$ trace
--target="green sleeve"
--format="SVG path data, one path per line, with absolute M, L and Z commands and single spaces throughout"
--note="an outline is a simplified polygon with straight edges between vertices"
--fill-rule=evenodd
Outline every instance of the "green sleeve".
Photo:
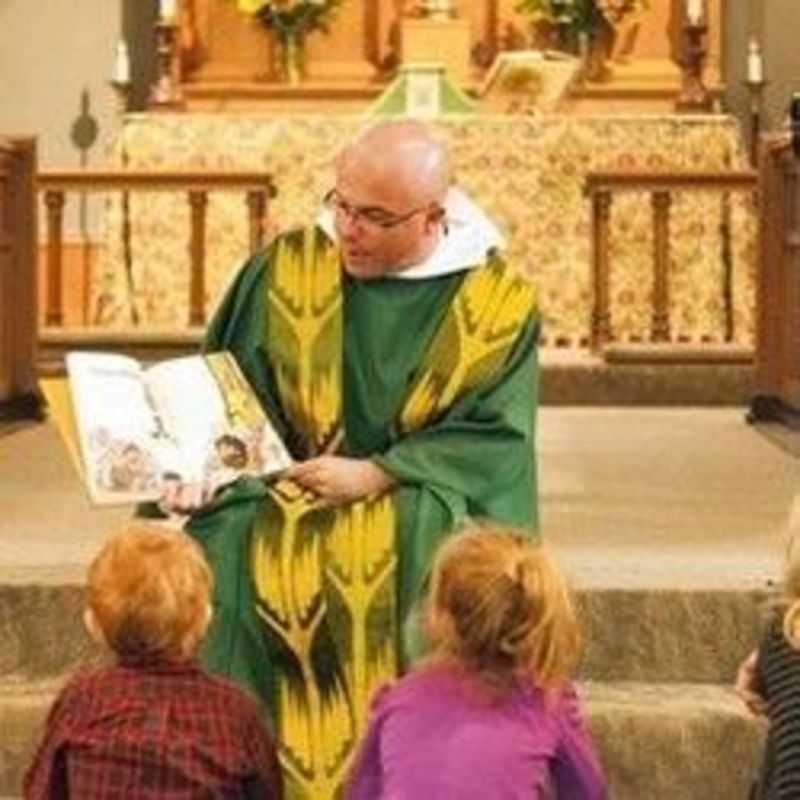
M 432 425 L 397 440 L 384 453 L 374 456 L 374 460 L 401 483 L 433 486 L 464 496 L 470 517 L 489 517 L 513 524 L 533 527 L 537 525 L 536 469 L 534 452 L 535 418 L 537 399 L 537 322 L 530 318 L 524 326 L 504 367 L 490 384 L 467 393 L 445 415 Z

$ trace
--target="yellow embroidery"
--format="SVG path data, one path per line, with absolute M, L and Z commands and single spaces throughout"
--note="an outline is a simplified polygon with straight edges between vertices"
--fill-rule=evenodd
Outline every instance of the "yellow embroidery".
M 300 800 L 334 800 L 349 770 L 359 736 L 364 732 L 370 695 L 397 672 L 396 513 L 391 495 L 365 500 L 337 509 L 322 509 L 298 487 L 285 479 L 270 489 L 254 532 L 251 549 L 252 572 L 260 614 L 276 652 L 273 707 L 282 763 L 288 780 L 288 797 Z M 341 315 L 340 262 L 338 250 L 313 229 L 281 239 L 268 279 L 269 335 L 265 342 L 276 376 L 281 402 L 294 429 L 304 436 L 310 452 L 319 452 L 342 426 Z M 490 377 L 506 360 L 522 321 L 533 306 L 532 291 L 519 279 L 511 277 L 497 259 L 472 271 L 464 281 L 431 344 L 400 418 L 404 433 L 425 425 L 462 393 Z

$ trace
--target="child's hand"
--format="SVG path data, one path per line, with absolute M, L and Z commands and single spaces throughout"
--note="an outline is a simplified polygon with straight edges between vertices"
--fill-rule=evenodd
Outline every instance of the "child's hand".
M 767 716 L 767 703 L 763 696 L 756 691 L 757 650 L 753 650 L 739 667 L 734 688 L 736 692 L 751 713 L 756 717 Z

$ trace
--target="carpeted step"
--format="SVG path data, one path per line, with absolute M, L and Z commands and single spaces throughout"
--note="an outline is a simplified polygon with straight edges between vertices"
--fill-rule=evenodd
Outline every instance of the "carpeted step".
M 747 716 L 730 690 L 711 685 L 679 684 L 662 685 L 639 683 L 609 684 L 592 682 L 584 685 L 587 719 L 612 788 L 612 800 L 727 800 L 744 797 L 760 756 L 762 728 Z M 6 677 L 0 685 L 0 797 L 18 794 L 21 790 L 21 781 L 41 734 L 42 725 L 57 690 L 55 682 L 31 682 Z
M 765 607 L 765 591 L 646 589 L 591 589 L 578 594 L 585 637 L 585 649 L 581 675 L 590 680 L 712 683 L 727 684 L 733 681 L 738 665 L 758 641 Z
M 746 713 L 741 702 L 729 688 L 703 684 L 587 683 L 583 688 L 589 725 L 610 783 L 612 800 L 734 800 L 746 798 L 760 760 L 764 726 Z
M 83 626 L 84 590 L 78 584 L 48 584 L 0 585 L 0 637 L 4 645 L 0 650 L 0 676 L 20 676 L 30 680 L 56 678 L 80 665 L 100 662 L 103 653 L 89 638 Z
M 578 593 L 584 626 L 586 647 L 581 674 L 587 680 L 730 683 L 740 661 L 757 641 L 763 593 L 756 591 L 641 589 L 597 589 Z M 79 665 L 99 662 L 103 652 L 89 640 L 82 626 L 83 590 L 79 585 L 41 585 L 0 585 L 0 630 L 4 644 L 0 652 L 0 675 L 19 675 L 32 680 L 57 677 Z
M 0 750 L 0 798 L 21 795 L 22 779 L 41 736 L 44 720 L 60 685 L 60 681 L 30 681 L 14 676 L 4 676 L 0 682 Z

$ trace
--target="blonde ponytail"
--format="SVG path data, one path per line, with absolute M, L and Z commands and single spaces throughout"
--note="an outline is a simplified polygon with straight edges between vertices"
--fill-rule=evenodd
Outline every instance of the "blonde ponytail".
M 544 688 L 556 687 L 567 681 L 579 658 L 580 635 L 571 596 L 565 579 L 544 546 L 531 541 L 522 531 L 492 523 L 471 523 L 457 532 L 441 547 L 434 564 L 427 613 L 428 633 L 435 647 L 435 656 L 456 661 L 494 686 L 508 687 L 520 679 Z

